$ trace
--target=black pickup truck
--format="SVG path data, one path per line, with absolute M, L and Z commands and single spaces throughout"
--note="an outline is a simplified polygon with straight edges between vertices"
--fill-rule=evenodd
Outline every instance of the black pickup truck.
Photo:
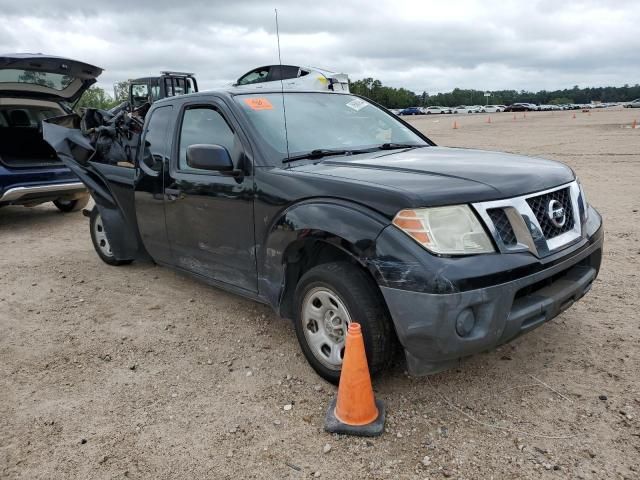
M 164 99 L 153 104 L 138 135 L 105 117 L 106 127 L 87 129 L 86 121 L 69 117 L 45 123 L 44 134 L 61 159 L 83 180 L 96 202 L 89 228 L 98 255 L 112 266 L 147 258 L 273 307 L 280 316 L 291 319 L 306 359 L 321 376 L 335 382 L 339 377 L 347 325 L 354 320 L 362 324 L 370 369 L 377 373 L 389 364 L 395 344 L 403 346 L 410 374 L 429 374 L 448 367 L 461 358 L 507 342 L 557 316 L 589 291 L 601 265 L 603 231 L 601 217 L 586 201 L 582 187 L 570 168 L 555 161 L 494 152 L 440 147 L 384 108 L 356 95 L 329 92 L 273 91 L 248 92 L 232 88 Z M 118 155 L 131 156 L 121 162 L 106 153 L 99 131 L 111 136 Z

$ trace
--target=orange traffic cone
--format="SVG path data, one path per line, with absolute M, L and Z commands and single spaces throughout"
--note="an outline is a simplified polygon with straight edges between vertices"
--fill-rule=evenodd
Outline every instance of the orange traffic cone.
M 518 120 L 516 119 L 516 115 L 514 112 L 513 117 L 513 121 L 514 121 Z
M 332 401 L 327 412 L 325 422 L 325 428 L 326 432 L 364 436 L 378 436 L 384 432 L 385 412 L 384 405 L 381 401 L 377 401 L 374 396 L 367 361 L 361 327 L 358 323 L 353 322 L 349 324 L 346 337 L 345 350 L 338 390 L 337 399 Z
M 488 116 L 486 123 L 491 124 L 491 118 L 492 117 Z
M 637 123 L 636 119 L 634 119 L 631 126 L 632 129 L 636 129 L 637 127 Z
M 575 119 L 576 119 L 576 116 L 574 112 L 572 118 Z
M 523 119 L 524 119 L 528 118 L 526 117 L 526 113 L 527 112 L 523 113 Z
M 453 129 L 458 129 L 457 122 L 458 121 L 454 121 L 452 128 Z

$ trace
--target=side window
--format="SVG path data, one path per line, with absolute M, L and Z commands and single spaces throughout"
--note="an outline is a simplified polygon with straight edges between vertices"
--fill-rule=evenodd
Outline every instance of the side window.
M 151 88 L 151 97 L 153 101 L 160 99 L 160 87 L 157 85 L 152 85 Z
M 271 67 L 271 71 L 269 81 L 274 81 L 285 80 L 299 77 L 300 68 L 296 66 L 291 66 L 285 65 L 281 66 L 279 65 L 275 65 Z
M 166 157 L 168 130 L 171 117 L 172 105 L 158 107 L 151 113 L 151 117 L 147 126 L 146 132 L 143 145 L 144 150 L 142 159 L 145 165 L 154 171 L 159 172 L 162 170 L 162 162 L 164 157 Z
M 242 77 L 238 81 L 238 85 L 245 85 L 264 82 L 266 81 L 269 73 L 269 67 L 257 69 L 248 73 Z
M 205 172 L 202 170 L 196 169 L 187 165 L 186 154 L 187 149 L 190 145 L 199 144 L 215 144 L 220 145 L 226 148 L 235 164 L 238 165 L 238 160 L 241 154 L 242 149 L 236 135 L 219 111 L 212 107 L 199 106 L 185 110 L 183 117 L 180 136 L 178 166 L 179 170 L 186 171 Z
M 186 79 L 187 83 L 187 93 L 191 93 L 195 92 L 194 82 L 193 78 L 188 78 Z
M 134 107 L 138 107 L 149 101 L 150 93 L 149 92 L 148 85 L 144 84 L 131 84 L 131 94 L 134 106 Z

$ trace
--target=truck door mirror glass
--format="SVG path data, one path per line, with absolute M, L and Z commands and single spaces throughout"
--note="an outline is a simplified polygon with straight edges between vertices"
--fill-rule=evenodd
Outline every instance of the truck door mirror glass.
M 195 144 L 187 147 L 186 155 L 187 165 L 193 168 L 205 170 L 229 172 L 235 170 L 229 153 L 226 148 L 220 145 L 208 144 Z

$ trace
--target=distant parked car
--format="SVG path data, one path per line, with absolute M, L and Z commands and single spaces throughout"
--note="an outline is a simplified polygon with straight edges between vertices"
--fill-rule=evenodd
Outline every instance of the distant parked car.
M 437 106 L 431 106 L 424 109 L 424 113 L 427 114 L 447 114 L 451 113 L 451 109 L 449 107 Z
M 637 99 L 636 99 L 623 105 L 625 109 L 626 108 L 640 108 L 640 98 L 639 98 Z
M 420 115 L 424 114 L 423 110 L 419 107 L 409 107 L 404 109 L 399 112 L 399 115 L 403 116 L 410 115 Z
M 480 113 L 481 111 L 481 107 L 479 106 L 466 106 L 462 105 L 460 106 L 454 107 L 453 112 L 454 113 Z
M 498 105 L 486 105 L 482 107 L 481 111 L 484 113 L 496 113 L 503 112 L 505 108 Z
M 289 65 L 269 65 L 256 68 L 242 75 L 233 86 L 243 89 L 271 89 L 278 86 L 282 80 L 282 86 L 289 90 L 295 89 L 306 90 L 325 90 L 349 92 L 349 80 L 347 75 L 343 73 L 337 73 L 313 67 L 308 67 Z
M 532 111 L 533 109 L 531 105 L 527 103 L 515 103 L 505 108 L 504 112 L 521 112 Z

